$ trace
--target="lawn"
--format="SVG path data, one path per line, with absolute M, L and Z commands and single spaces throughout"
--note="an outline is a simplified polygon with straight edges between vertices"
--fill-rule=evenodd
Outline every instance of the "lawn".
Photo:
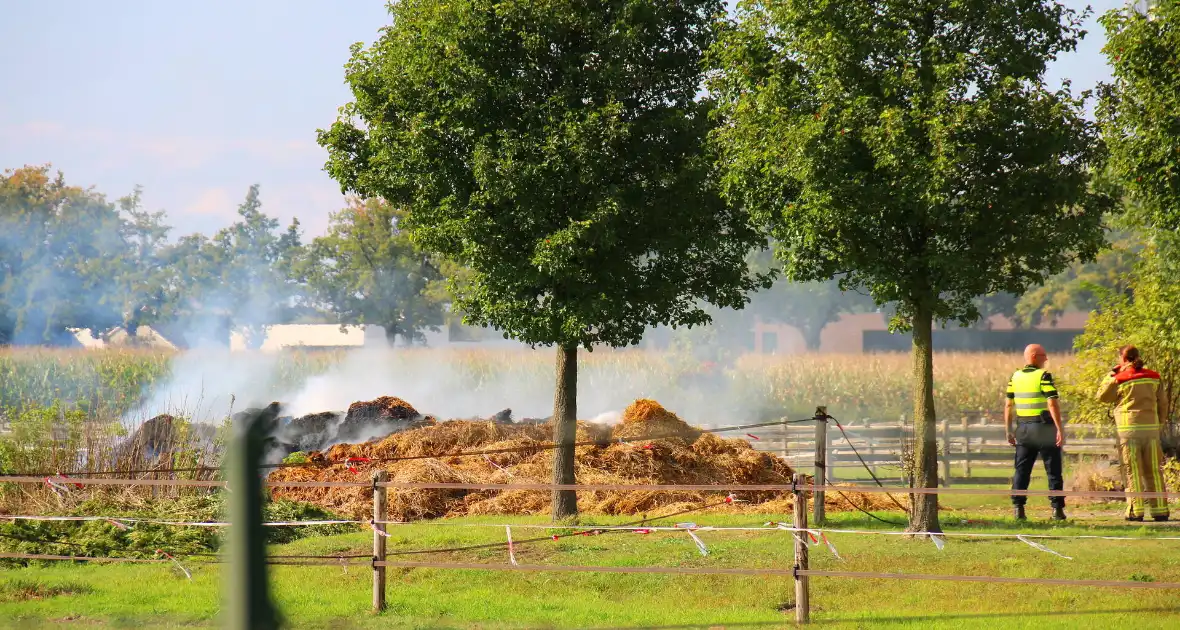
M 416 569 L 390 569 L 387 613 L 370 615 L 371 569 L 363 564 L 307 567 L 275 566 L 271 574 L 274 599 L 292 628 L 467 627 L 495 628 L 782 627 L 793 625 L 793 583 L 790 577 L 693 576 Z M 827 578 L 812 578 L 812 620 L 823 627 L 957 628 L 962 627 L 1023 628 L 1130 627 L 1167 628 L 1180 626 L 1180 599 L 1176 591 Z M 171 565 L 54 565 L 0 571 L 0 625 L 7 627 L 217 627 L 220 607 L 219 565 L 188 559 L 192 581 Z M 941 552 L 931 541 L 879 535 L 830 534 L 842 561 L 821 545 L 811 548 L 812 568 L 853 571 L 1127 580 L 1180 581 L 1180 541 L 1041 540 L 1051 549 L 1074 559 L 1067 560 L 1011 539 L 950 539 Z M 710 554 L 703 557 L 687 533 L 625 533 L 573 537 L 516 546 L 520 564 L 719 567 L 790 567 L 793 563 L 791 534 L 771 531 L 699 532 Z M 1147 537 L 1180 534 L 1174 523 L 1130 527 L 1117 519 L 1117 505 L 1077 506 L 1075 520 L 1059 527 L 1042 520 L 1048 511 L 1033 498 L 1033 521 L 1017 526 L 1000 505 L 944 511 L 943 522 L 948 532 L 1132 535 Z M 543 518 L 482 517 L 393 527 L 389 541 L 389 552 L 504 541 L 504 528 L 475 526 L 489 523 L 544 524 Z M 372 534 L 359 533 L 307 539 L 272 549 L 272 554 L 331 554 L 368 553 Z M 715 526 L 758 526 L 767 520 L 788 521 L 789 515 L 699 514 L 677 518 Z M 508 564 L 506 550 L 496 549 L 405 557 L 400 559 Z M 891 528 L 860 514 L 835 514 L 828 526 L 885 531 Z M 517 541 L 546 531 L 517 528 L 512 531 Z M 626 519 L 595 518 L 595 524 L 619 523 Z

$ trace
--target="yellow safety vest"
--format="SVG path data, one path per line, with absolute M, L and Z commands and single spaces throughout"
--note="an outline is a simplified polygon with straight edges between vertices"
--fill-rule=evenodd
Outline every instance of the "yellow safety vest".
M 1044 383 L 1044 377 L 1046 370 L 1024 368 L 1015 372 L 1010 379 L 1008 387 L 1008 393 L 1013 395 L 1017 417 L 1026 418 L 1040 417 L 1048 411 L 1049 394 L 1055 394 L 1056 390 L 1051 381 Z

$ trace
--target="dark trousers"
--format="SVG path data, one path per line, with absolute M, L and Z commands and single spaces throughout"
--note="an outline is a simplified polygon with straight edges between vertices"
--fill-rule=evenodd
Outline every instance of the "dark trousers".
M 1062 458 L 1062 449 L 1056 446 L 1056 427 L 1051 423 L 1033 423 L 1019 423 L 1015 432 L 1016 443 L 1015 462 L 1015 472 L 1011 489 L 1016 490 L 1028 490 L 1032 471 L 1038 457 L 1043 460 L 1050 490 L 1062 490 L 1064 486 Z M 1054 507 L 1064 507 L 1064 496 L 1050 497 L 1050 504 Z M 1028 497 L 1024 496 L 1012 496 L 1012 505 L 1017 506 L 1025 505 Z

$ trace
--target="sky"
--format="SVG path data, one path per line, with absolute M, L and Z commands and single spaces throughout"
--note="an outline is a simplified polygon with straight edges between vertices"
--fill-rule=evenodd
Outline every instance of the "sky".
M 323 171 L 327 153 L 315 143 L 315 131 L 329 126 L 350 96 L 342 70 L 354 42 L 371 43 L 389 20 L 384 0 L 102 0 L 0 0 L 0 59 L 4 59 L 6 93 L 0 100 L 0 171 L 25 165 L 51 163 L 72 184 L 92 187 L 114 199 L 142 185 L 145 208 L 166 211 L 175 236 L 199 231 L 209 234 L 231 223 L 250 184 L 260 184 L 264 211 L 285 223 L 298 216 L 307 238 L 324 233 L 330 213 L 344 206 L 338 185 Z M 1068 77 L 1077 91 L 1110 78 L 1102 52 L 1103 28 L 1092 19 L 1078 51 L 1055 62 L 1048 79 L 1054 84 Z M 1090 1 L 1096 16 L 1124 2 L 1120 0 Z M 1088 3 L 1065 0 L 1065 4 L 1080 9 Z

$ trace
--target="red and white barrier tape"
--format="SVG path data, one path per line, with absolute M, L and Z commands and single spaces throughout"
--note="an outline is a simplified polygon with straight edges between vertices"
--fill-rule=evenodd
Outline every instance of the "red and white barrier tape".
M 1070 560 L 1074 559 L 1070 556 L 1066 556 L 1051 549 L 1039 543 L 1033 541 L 1022 535 L 1017 535 L 1016 539 L 1038 550 Z
M 507 541 L 507 546 L 510 563 L 515 566 L 518 565 L 514 552 L 514 547 L 511 530 L 511 526 L 505 526 Z
M 186 568 L 174 557 L 168 553 L 163 551 L 164 550 L 157 549 L 156 552 L 157 555 L 161 555 L 170 560 L 179 568 L 190 581 L 192 580 L 192 575 L 190 571 Z
M 383 537 L 390 537 L 389 533 L 378 527 L 378 523 L 373 520 L 369 520 L 368 523 L 371 530 L 377 534 Z
M 709 552 L 705 544 L 696 534 L 692 529 L 688 529 L 690 530 L 686 530 L 689 535 L 695 543 L 699 550 L 702 556 L 707 556 Z

